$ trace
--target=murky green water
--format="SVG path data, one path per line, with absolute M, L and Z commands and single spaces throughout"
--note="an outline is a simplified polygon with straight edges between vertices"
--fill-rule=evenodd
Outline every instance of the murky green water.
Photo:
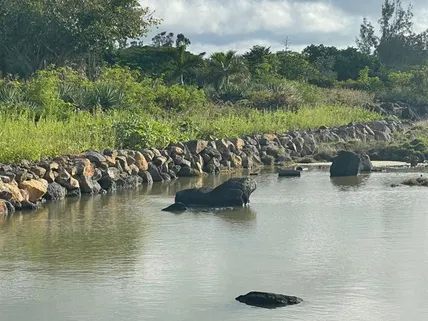
M 202 180 L 179 181 L 110 196 L 100 196 L 50 204 L 34 215 L 15 215 L 12 219 L 0 222 L 0 321 L 34 320 L 118 321 L 155 320 L 330 320 L 428 320 L 428 188 L 389 188 L 390 184 L 410 175 L 403 173 L 374 173 L 354 181 L 331 181 L 327 172 L 312 171 L 297 179 L 279 178 L 272 172 L 256 177 L 258 188 L 252 196 L 250 208 L 215 212 L 188 212 L 178 215 L 159 211 L 172 202 L 176 190 L 202 185 Z M 237 302 L 234 298 L 251 290 L 268 291 L 300 296 L 306 301 L 300 305 L 273 310 L 253 308 Z M 210 178 L 205 182 L 219 185 L 220 178 Z

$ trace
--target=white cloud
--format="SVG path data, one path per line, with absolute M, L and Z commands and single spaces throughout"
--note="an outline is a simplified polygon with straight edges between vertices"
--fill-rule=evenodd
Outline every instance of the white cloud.
M 163 22 L 158 30 L 154 30 L 148 37 L 148 43 L 153 35 L 160 31 L 170 31 L 176 33 L 184 33 L 193 42 L 189 49 L 195 52 L 212 52 L 233 49 L 239 52 L 245 52 L 254 45 L 270 46 L 273 52 L 284 48 L 283 41 L 286 36 L 290 37 L 291 45 L 290 49 L 300 51 L 308 44 L 322 44 L 343 47 L 355 44 L 355 39 L 359 31 L 359 26 L 362 21 L 362 14 L 366 15 L 376 24 L 383 0 L 378 0 L 379 4 L 375 6 L 371 0 L 358 0 L 358 5 L 352 0 L 224 0 L 142 0 L 142 4 L 155 10 L 155 17 L 163 18 Z M 415 0 L 418 5 L 414 7 L 415 19 L 415 29 L 419 32 L 428 28 L 428 2 L 424 0 Z
M 156 15 L 164 19 L 162 26 L 168 30 L 179 28 L 180 32 L 196 34 L 212 33 L 218 35 L 240 35 L 260 31 L 282 32 L 288 28 L 293 29 L 298 28 L 302 32 L 308 31 L 327 32 L 339 31 L 348 25 L 349 19 L 345 13 L 329 4 L 320 2 L 293 2 L 289 0 L 280 1 L 272 0 L 233 0 L 226 2 L 215 0 L 208 1 L 196 0 L 148 0 L 143 3 L 156 11 Z

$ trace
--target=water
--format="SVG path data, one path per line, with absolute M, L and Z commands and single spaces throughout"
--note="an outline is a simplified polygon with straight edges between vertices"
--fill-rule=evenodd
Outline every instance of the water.
M 309 171 L 300 178 L 278 178 L 273 172 L 257 176 L 258 188 L 251 197 L 250 208 L 212 212 L 188 212 L 178 215 L 159 211 L 172 202 L 176 190 L 202 185 L 202 180 L 181 180 L 173 184 L 156 185 L 150 190 L 144 188 L 111 196 L 99 196 L 50 204 L 34 215 L 15 215 L 12 219 L 0 222 L 0 321 L 31 320 L 128 321 L 145 320 L 338 320 L 428 320 L 428 188 L 388 187 L 410 173 L 376 173 L 353 180 L 330 181 L 328 172 Z M 254 308 L 238 302 L 233 299 L 252 290 L 268 291 L 299 296 L 305 300 L 303 304 L 272 310 Z M 217 178 L 209 177 L 204 183 L 217 184 L 228 177 Z

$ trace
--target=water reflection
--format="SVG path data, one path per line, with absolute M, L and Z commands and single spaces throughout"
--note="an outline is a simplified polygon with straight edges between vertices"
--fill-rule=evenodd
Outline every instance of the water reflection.
M 339 190 L 342 191 L 354 190 L 359 188 L 365 185 L 367 182 L 370 176 L 370 174 L 363 174 L 363 175 L 344 177 L 334 177 L 330 178 L 331 183 Z
M 233 225 L 237 224 L 240 225 L 244 225 L 251 222 L 256 220 L 256 212 L 249 206 L 242 207 L 229 208 L 205 209 L 191 209 L 188 211 L 196 215 L 214 215 L 218 218 Z
M 12 264 L 24 260 L 39 264 L 41 268 L 51 271 L 70 269 L 87 272 L 91 271 L 96 272 L 100 265 L 108 264 L 114 259 L 116 265 L 122 260 L 131 261 L 135 256 L 139 242 L 147 236 L 147 223 L 143 215 L 127 215 L 123 211 L 133 210 L 125 205 L 127 201 L 133 198 L 136 191 L 125 195 L 120 195 L 85 197 L 78 199 L 68 199 L 61 202 L 48 204 L 36 213 L 30 214 L 16 214 L 0 226 L 0 261 L 6 261 Z M 13 249 L 20 248 L 20 252 Z

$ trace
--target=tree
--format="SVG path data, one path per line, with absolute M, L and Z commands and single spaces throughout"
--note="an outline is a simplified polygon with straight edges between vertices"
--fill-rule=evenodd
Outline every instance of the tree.
M 152 39 L 152 46 L 157 47 L 172 47 L 174 43 L 173 37 L 174 39 L 174 33 L 171 32 L 167 34 L 167 32 L 165 31 L 158 34 L 154 37 Z
M 128 39 L 135 39 L 145 35 L 150 26 L 159 22 L 150 13 L 148 8 L 142 7 L 138 0 L 117 0 L 113 1 L 99 0 L 84 1 L 80 0 L 0 0 L 0 55 L 3 59 L 2 72 L 17 73 L 23 76 L 27 76 L 37 70 L 52 64 L 59 66 L 63 66 L 67 64 L 94 64 L 105 49 L 126 45 Z
M 405 10 L 402 5 L 402 0 L 386 0 L 382 6 L 381 17 L 378 21 L 380 29 L 380 37 L 376 36 L 373 25 L 364 18 L 363 22 L 360 28 L 360 36 L 356 40 L 359 50 L 364 53 L 370 53 L 374 52 L 385 65 L 391 68 L 402 69 L 414 65 L 423 64 L 428 57 L 427 42 L 427 30 L 417 35 L 413 30 L 413 14 L 411 5 Z
M 276 59 L 275 55 L 271 54 L 270 47 L 265 47 L 256 45 L 251 48 L 249 52 L 244 53 L 243 58 L 245 59 L 248 69 L 250 73 L 253 78 L 257 78 L 264 74 L 266 74 L 275 70 L 276 63 L 275 59 Z
M 230 50 L 226 52 L 218 52 L 214 53 L 210 56 L 209 63 L 210 69 L 212 72 L 212 76 L 214 79 L 215 86 L 218 90 L 230 84 L 230 78 L 237 74 L 244 73 L 247 69 L 241 56 L 237 56 L 236 51 Z
M 307 81 L 307 80 L 316 76 L 318 72 L 316 68 L 301 54 L 296 52 L 286 51 L 280 51 L 276 53 L 278 60 L 278 68 L 277 73 L 283 77 L 290 80 Z

